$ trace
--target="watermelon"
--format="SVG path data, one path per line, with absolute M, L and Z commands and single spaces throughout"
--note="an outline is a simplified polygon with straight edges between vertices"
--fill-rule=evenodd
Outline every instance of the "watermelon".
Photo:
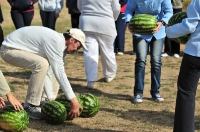
M 131 19 L 129 23 L 129 27 L 134 33 L 146 35 L 147 34 L 152 34 L 154 28 L 155 29 L 157 26 L 157 20 L 154 16 L 147 14 L 137 14 L 135 15 L 131 18 Z
M 29 117 L 26 111 L 24 110 L 20 110 L 20 111 L 13 109 L 15 108 L 11 105 L 8 105 L 4 107 L 0 112 L 0 127 L 5 130 L 7 131 L 16 132 L 20 132 L 26 129 L 29 123 Z
M 168 26 L 171 26 L 178 23 L 181 23 L 184 18 L 187 18 L 187 16 L 186 12 L 179 12 L 177 13 L 176 13 L 169 19 Z M 174 38 L 172 39 L 178 43 L 185 44 L 189 39 L 191 34 L 189 34 L 176 38 Z
M 69 101 L 64 93 L 63 93 L 59 95 L 58 95 L 55 100 L 56 101 L 57 101 L 64 105 L 66 109 L 66 110 L 68 114 L 71 108 L 71 104 L 70 101 Z M 76 96 L 77 99 L 80 105 L 82 106 L 82 102 L 83 103 L 81 99 L 80 100 L 79 96 Z M 70 120 L 72 120 L 68 117 L 65 119 Z M 79 111 L 79 115 L 81 112 L 82 111 Z
M 83 110 L 80 115 L 80 117 L 87 117 L 85 118 L 89 117 L 93 117 L 94 116 L 99 112 L 100 108 L 100 102 L 98 98 L 94 95 L 90 93 L 82 93 L 84 94 L 80 94 L 79 97 L 83 102 Z
M 43 104 L 41 108 L 41 113 L 43 118 L 47 123 L 55 125 L 62 124 L 65 120 L 67 115 L 66 110 L 66 109 L 63 104 L 62 104 L 57 101 L 50 101 L 48 102 Z

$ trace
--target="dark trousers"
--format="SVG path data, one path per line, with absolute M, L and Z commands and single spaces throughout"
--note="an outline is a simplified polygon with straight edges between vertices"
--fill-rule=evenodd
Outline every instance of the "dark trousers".
M 16 29 L 26 26 L 30 26 L 31 24 L 32 18 L 33 20 L 34 12 L 15 12 L 11 11 L 11 14 L 12 20 L 14 24 Z
M 116 40 L 115 38 L 114 45 L 114 51 L 115 53 L 120 52 L 124 52 L 125 35 L 126 23 L 124 17 L 126 16 L 122 13 L 120 13 L 117 20 L 115 22 L 117 33 Z
M 0 26 L 0 46 L 1 46 L 4 39 L 3 31 L 1 25 Z
M 72 28 L 78 28 L 79 26 L 79 20 L 80 14 L 71 14 L 71 22 Z
M 178 89 L 176 101 L 175 115 L 174 122 L 174 132 L 194 132 L 194 117 L 195 105 L 195 101 L 196 91 L 200 75 L 200 57 L 196 57 L 188 55 L 189 54 L 184 54 L 178 78 Z
M 177 43 L 177 42 L 170 39 L 169 39 L 166 35 L 165 40 L 164 52 L 169 54 L 170 55 L 176 54 L 180 54 L 180 43 Z M 174 14 L 182 11 L 182 9 L 173 9 L 173 12 Z
M 40 10 L 40 14 L 42 22 L 42 25 L 45 27 L 47 27 L 51 29 L 55 30 L 55 25 L 57 18 L 55 16 L 55 12 L 54 11 L 50 12 Z

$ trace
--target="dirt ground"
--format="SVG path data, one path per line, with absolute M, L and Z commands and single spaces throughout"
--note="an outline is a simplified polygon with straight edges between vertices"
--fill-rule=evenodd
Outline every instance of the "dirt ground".
M 85 132 L 168 132 L 172 131 L 173 125 L 174 112 L 177 87 L 177 83 L 176 83 L 180 65 L 181 64 L 182 56 L 177 59 L 170 56 L 162 59 L 162 64 L 161 87 L 160 92 L 165 100 L 163 103 L 158 103 L 151 100 L 151 97 L 149 92 L 151 83 L 150 74 L 150 59 L 148 54 L 145 76 L 145 86 L 143 103 L 139 104 L 132 104 L 133 95 L 134 75 L 134 69 L 135 55 L 129 55 L 132 51 L 132 35 L 126 30 L 125 54 L 122 56 L 116 56 L 118 68 L 116 78 L 110 83 L 105 83 L 103 77 L 101 63 L 101 58 L 99 55 L 99 73 L 98 77 L 99 79 L 96 83 L 96 88 L 93 90 L 88 90 L 84 87 L 87 85 L 84 68 L 84 63 L 82 50 L 73 54 L 68 54 L 66 58 L 66 73 L 74 91 L 77 95 L 83 93 L 91 93 L 97 96 L 100 101 L 101 107 L 100 111 L 95 117 L 89 118 L 77 118 L 71 121 L 67 121 L 61 125 L 57 125 L 55 126 L 47 124 L 44 120 L 30 120 L 28 127 L 24 132 L 78 132 L 76 131 Z M 3 72 L 15 96 L 22 102 L 24 102 L 31 71 L 27 69 L 20 68 L 12 66 L 6 63 L 0 58 L 0 68 Z M 5 37 L 9 33 L 14 30 L 14 27 L 9 12 L 10 8 L 6 0 L 1 0 L 4 18 L 4 21 L 2 25 Z M 70 19 L 66 7 L 64 7 L 56 24 L 56 31 L 63 32 L 70 28 Z M 200 131 L 200 123 L 199 88 L 197 92 L 196 112 L 195 117 L 196 131 Z M 35 13 L 32 25 L 41 25 L 38 7 L 36 3 L 35 8 Z M 185 45 L 181 44 L 181 51 L 183 51 Z

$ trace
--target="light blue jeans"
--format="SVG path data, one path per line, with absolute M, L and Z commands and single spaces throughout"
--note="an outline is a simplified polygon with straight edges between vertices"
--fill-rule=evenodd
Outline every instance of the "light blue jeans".
M 146 64 L 146 60 L 149 49 L 150 47 L 150 54 L 151 72 L 151 89 L 150 91 L 151 95 L 158 93 L 159 93 L 160 84 L 161 68 L 162 63 L 161 58 L 162 51 L 164 43 L 164 38 L 156 40 L 154 36 L 150 42 L 149 42 L 142 38 L 141 38 L 134 36 L 133 39 L 134 44 L 136 49 L 135 48 L 136 53 L 135 70 L 135 81 L 134 92 L 134 96 L 139 95 L 137 94 L 143 95 L 144 85 L 145 68 Z

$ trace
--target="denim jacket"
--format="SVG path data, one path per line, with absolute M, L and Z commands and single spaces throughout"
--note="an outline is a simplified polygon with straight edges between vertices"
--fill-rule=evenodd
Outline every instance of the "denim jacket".
M 148 14 L 152 15 L 159 21 L 163 21 L 167 24 L 170 18 L 173 14 L 173 12 L 172 5 L 170 0 L 129 0 L 127 4 L 126 10 L 125 13 L 126 18 L 126 22 L 129 22 L 133 16 L 133 13 L 135 10 L 135 14 Z M 151 40 L 153 36 L 157 39 L 160 39 L 165 37 L 166 36 L 165 32 L 165 28 L 163 25 L 158 32 L 154 34 L 146 35 L 134 34 L 134 35 L 142 38 L 148 41 L 152 41 Z

